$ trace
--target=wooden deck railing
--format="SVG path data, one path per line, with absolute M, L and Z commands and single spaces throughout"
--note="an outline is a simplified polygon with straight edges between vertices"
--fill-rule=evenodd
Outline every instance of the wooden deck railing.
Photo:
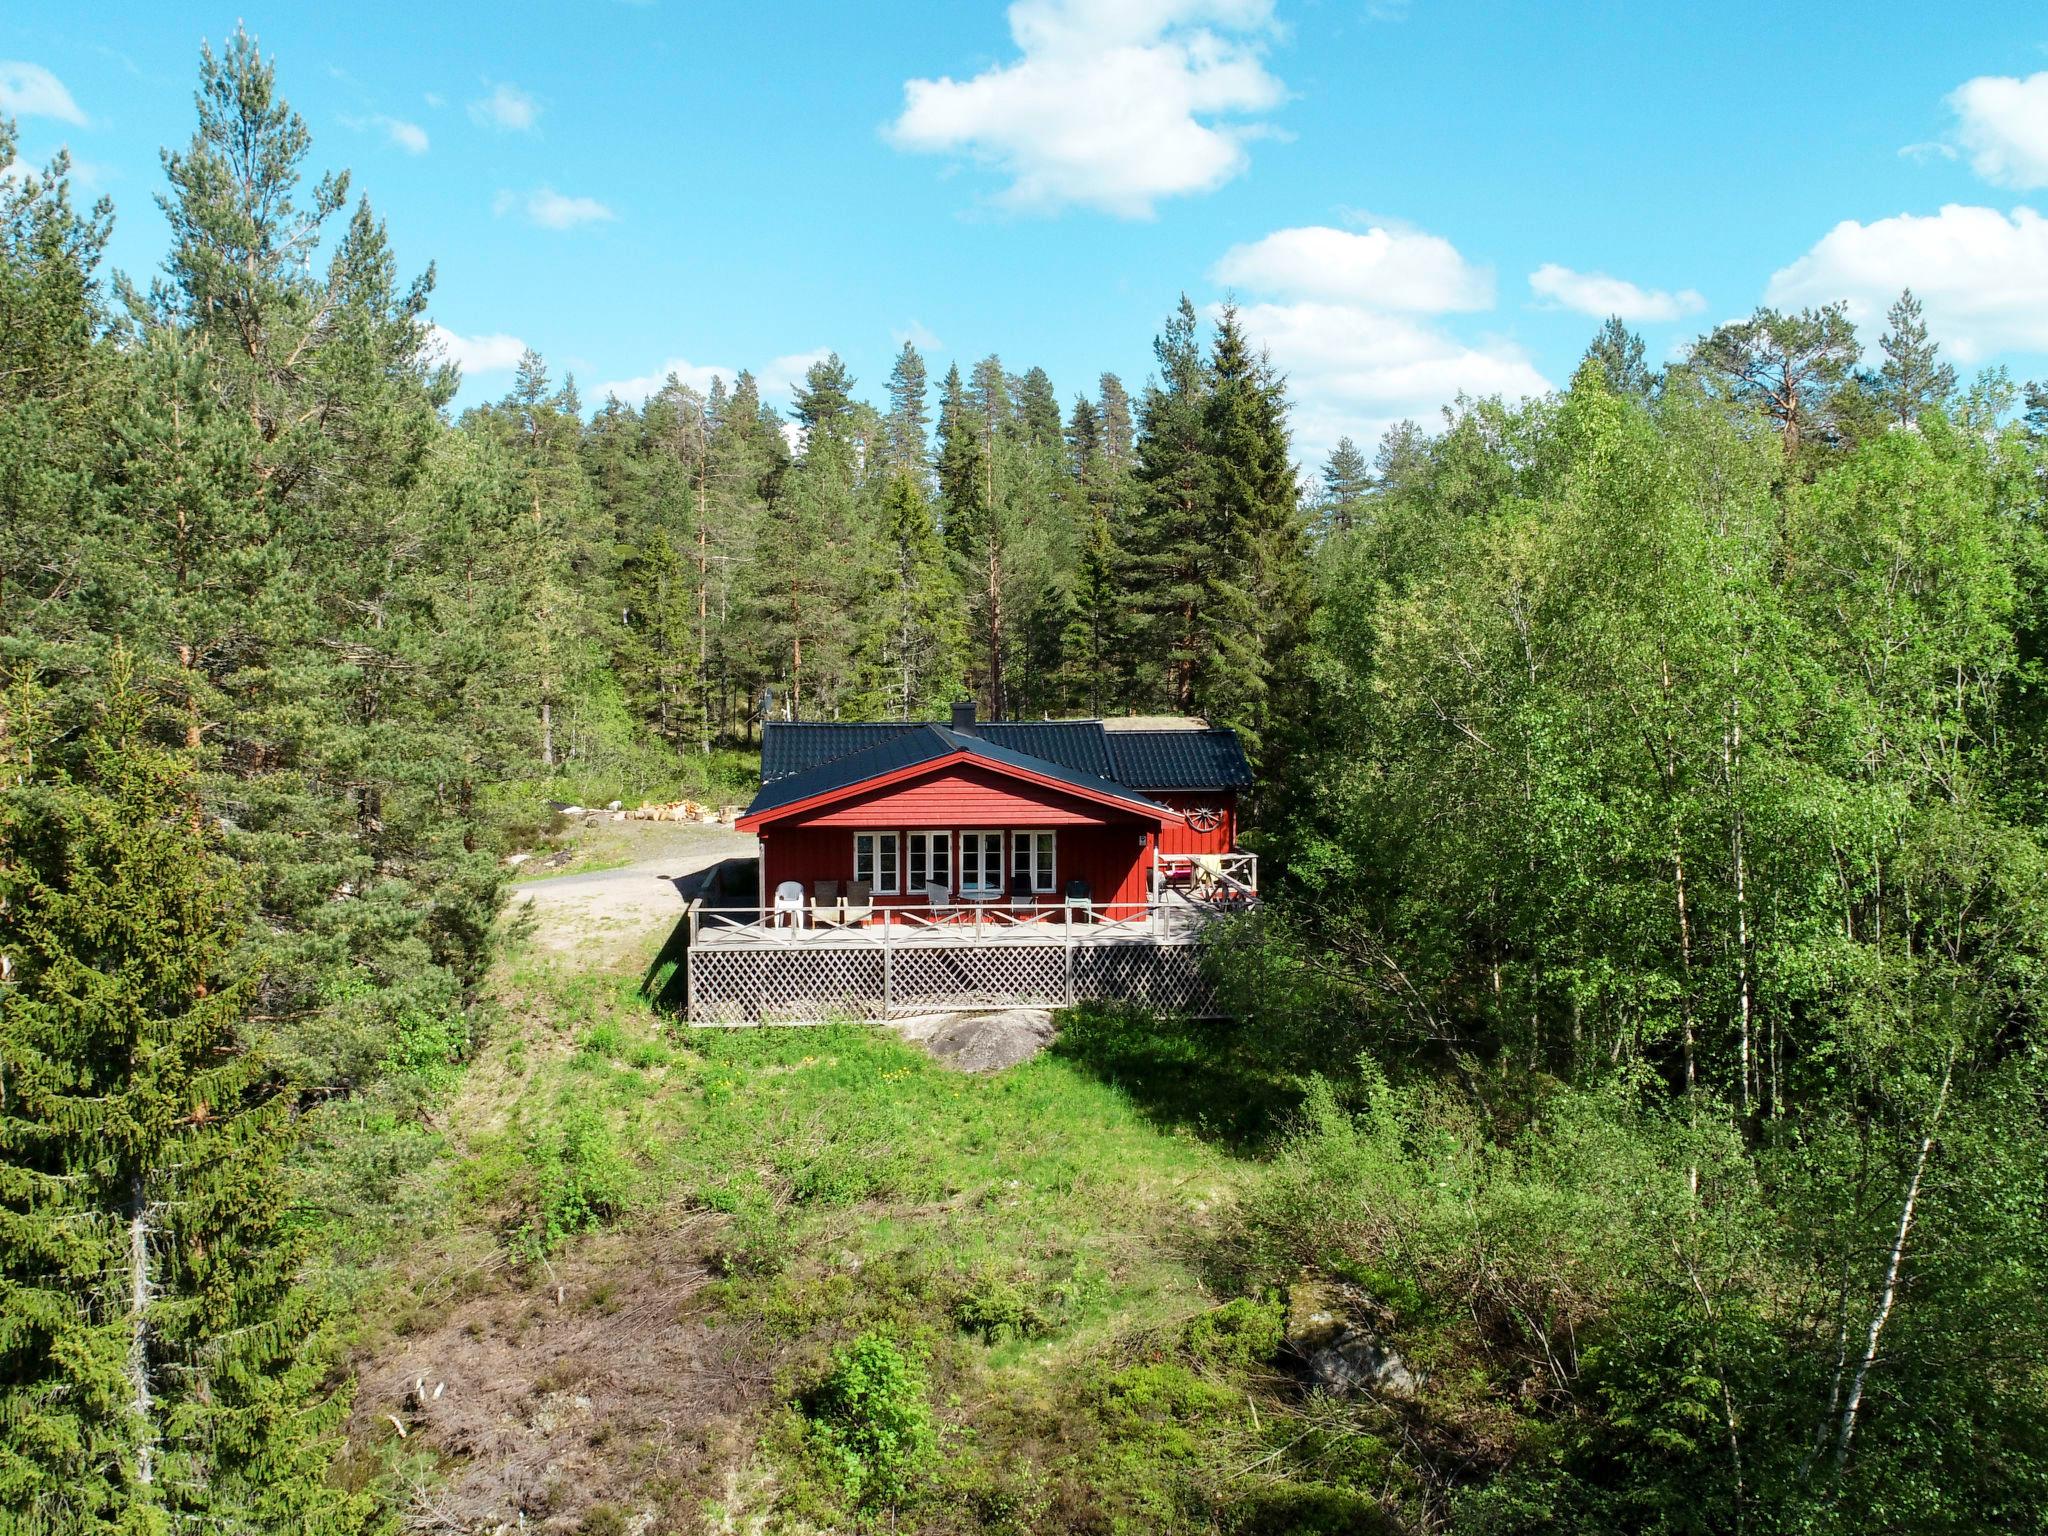
M 859 917 L 849 914 L 844 904 L 762 913 L 756 908 L 714 908 L 692 904 L 687 915 L 690 947 L 805 946 L 1047 944 L 1144 939 L 1187 942 L 1210 921 L 1243 910 L 1246 901 L 1232 890 L 1202 895 L 1177 891 L 1158 901 L 1126 903 L 1068 902 L 1030 906 L 963 900 L 935 907 L 874 905 Z

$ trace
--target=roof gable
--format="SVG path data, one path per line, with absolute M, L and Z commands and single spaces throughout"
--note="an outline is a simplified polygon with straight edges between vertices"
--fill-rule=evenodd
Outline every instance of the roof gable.
M 933 724 L 920 724 L 896 733 L 868 747 L 765 783 L 739 822 L 742 830 L 801 808 L 828 803 L 953 762 L 974 761 L 1003 772 L 1062 789 L 1097 802 L 1109 802 L 1160 818 L 1177 814 L 1123 784 L 972 735 Z

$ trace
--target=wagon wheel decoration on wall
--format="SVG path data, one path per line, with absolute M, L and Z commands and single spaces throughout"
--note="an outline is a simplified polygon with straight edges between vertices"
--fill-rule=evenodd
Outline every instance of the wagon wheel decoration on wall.
M 1189 827 L 1196 832 L 1205 833 L 1215 832 L 1222 824 L 1225 815 L 1220 808 L 1209 806 L 1199 806 L 1188 809 L 1183 815 Z

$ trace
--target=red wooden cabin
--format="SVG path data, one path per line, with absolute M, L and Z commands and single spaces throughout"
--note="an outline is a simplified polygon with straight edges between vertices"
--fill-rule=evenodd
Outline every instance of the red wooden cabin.
M 1249 893 L 1252 860 L 1236 853 L 1238 796 L 1251 779 L 1236 733 L 1191 722 L 1163 728 L 1115 721 L 978 722 L 972 704 L 956 705 L 950 724 L 769 722 L 763 730 L 762 788 L 737 826 L 760 837 L 763 918 L 786 882 L 809 896 L 821 882 L 867 886 L 874 907 L 1063 906 L 1069 898 L 1086 899 L 1097 911 L 1140 908 L 1180 886 L 1197 883 Z

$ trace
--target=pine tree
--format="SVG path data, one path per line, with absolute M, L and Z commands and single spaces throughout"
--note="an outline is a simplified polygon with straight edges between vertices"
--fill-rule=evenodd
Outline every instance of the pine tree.
M 1016 388 L 1018 430 L 1030 446 L 1041 448 L 1058 444 L 1062 438 L 1061 417 L 1056 394 L 1051 380 L 1042 368 L 1034 366 L 1023 375 Z
M 1349 531 L 1362 520 L 1372 489 L 1371 469 L 1362 452 L 1348 435 L 1340 438 L 1320 472 L 1321 492 L 1317 510 L 1320 528 L 1324 535 Z
M 1721 326 L 1693 346 L 1693 359 L 1715 386 L 1730 399 L 1760 411 L 1778 430 L 1787 463 L 1799 462 L 1803 446 L 1833 446 L 1842 436 L 1840 428 L 1855 389 L 1852 374 L 1859 352 L 1854 328 L 1840 304 L 1788 314 L 1761 308 L 1750 318 Z
M 1915 426 L 1926 410 L 1943 408 L 1955 389 L 1956 375 L 1953 367 L 1939 360 L 1939 346 L 1930 339 L 1920 303 L 1907 288 L 1887 311 L 1887 328 L 1879 340 L 1884 359 L 1877 380 L 1877 389 L 1888 416 L 1900 426 Z
M 850 442 L 853 427 L 854 405 L 852 391 L 856 383 L 836 352 L 807 368 L 804 382 L 794 393 L 793 405 L 797 419 L 808 433 L 821 432 Z
M 117 652 L 103 712 L 72 751 L 24 691 L 9 705 L 0 822 L 0 944 L 10 973 L 0 992 L 0 1408 L 0 1501 L 25 1531 L 122 1533 L 179 1530 L 347 1532 L 365 1524 L 366 1503 L 327 1484 L 324 1468 L 346 1403 L 323 1387 L 319 1310 L 300 1286 L 280 1167 L 291 1124 L 288 1098 L 268 1063 L 248 1049 L 246 1017 L 256 991 L 240 935 L 246 905 L 233 867 L 211 843 L 191 764 L 148 739 L 143 708 Z
M 892 369 L 888 386 L 890 408 L 887 419 L 890 465 L 905 470 L 922 481 L 929 471 L 930 448 L 928 440 L 927 367 L 913 343 L 905 340 Z
M 1134 415 L 1129 397 L 1117 375 L 1107 372 L 1101 375 L 1098 386 L 1097 414 L 1100 420 L 1103 453 L 1112 468 L 1120 472 L 1127 471 L 1132 467 L 1135 438 Z
M 1609 389 L 1617 394 L 1646 401 L 1653 392 L 1655 381 L 1645 361 L 1645 348 L 1642 338 L 1630 329 L 1617 314 L 1606 319 L 1583 355 L 1583 360 L 1597 361 L 1603 369 Z

